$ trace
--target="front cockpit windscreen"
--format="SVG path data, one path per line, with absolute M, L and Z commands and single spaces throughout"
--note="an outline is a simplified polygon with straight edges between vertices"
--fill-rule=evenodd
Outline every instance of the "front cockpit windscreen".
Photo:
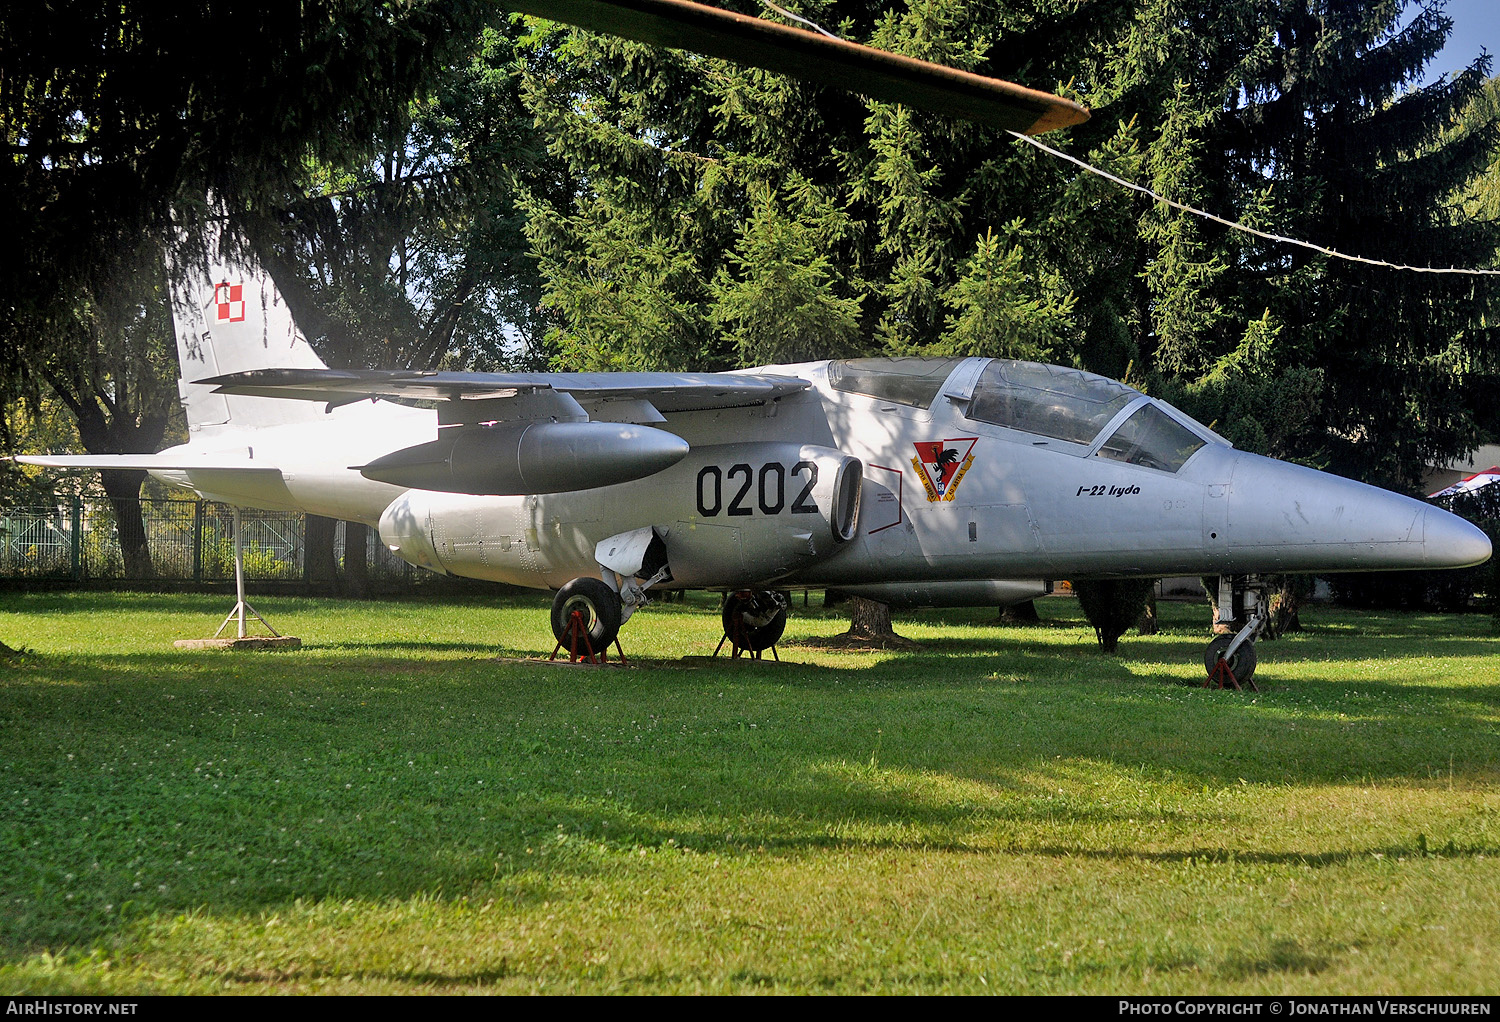
M 832 361 L 828 367 L 828 382 L 834 389 L 898 403 L 924 409 L 929 408 L 953 370 L 964 359 L 935 357 L 879 357 Z
M 1065 367 L 994 358 L 978 378 L 967 413 L 969 418 L 1071 443 L 1088 445 L 1120 410 L 1143 395 L 1131 387 L 1097 375 Z
M 1175 473 L 1197 450 L 1206 445 L 1204 440 L 1153 405 L 1147 404 L 1136 411 L 1102 444 L 1096 456 Z

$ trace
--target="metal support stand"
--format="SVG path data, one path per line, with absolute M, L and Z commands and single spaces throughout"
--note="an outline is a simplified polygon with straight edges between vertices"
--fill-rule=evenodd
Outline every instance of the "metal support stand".
M 242 534 L 240 509 L 236 506 L 232 508 L 233 537 L 233 552 L 236 592 L 236 603 L 211 639 L 177 640 L 173 644 L 179 648 L 254 648 L 258 649 L 295 648 L 300 647 L 300 639 L 279 634 L 245 599 Z M 269 636 L 249 636 L 247 630 L 246 614 L 254 617 L 270 632 Z M 220 638 L 231 621 L 237 621 L 236 636 Z
M 711 657 L 717 658 L 726 640 L 731 644 L 730 659 L 737 659 L 748 653 L 751 660 L 762 660 L 764 650 L 751 648 L 746 628 L 740 615 L 734 615 L 735 626 L 732 634 L 727 632 L 720 640 Z M 774 643 L 768 647 L 775 661 L 779 663 L 779 656 Z
M 608 663 L 608 645 L 598 651 L 594 649 L 581 611 L 573 610 L 569 618 L 566 633 L 569 649 L 569 664 L 585 663 L 595 665 L 603 665 Z M 628 662 L 616 636 L 614 644 L 622 664 L 627 664 Z M 563 641 L 559 640 L 548 661 L 556 661 L 558 655 L 563 649 Z
M 257 612 L 245 601 L 241 519 L 240 510 L 237 506 L 232 509 L 233 535 L 233 553 L 237 601 L 233 608 L 213 636 L 218 639 L 231 620 L 237 620 L 237 638 L 247 638 L 246 619 L 247 612 L 262 624 L 270 632 L 272 637 L 281 637 L 277 631 Z

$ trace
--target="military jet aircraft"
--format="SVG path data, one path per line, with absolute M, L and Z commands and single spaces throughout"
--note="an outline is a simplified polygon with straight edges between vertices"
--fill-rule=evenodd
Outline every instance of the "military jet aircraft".
M 1044 592 L 1048 580 L 1189 574 L 1220 575 L 1220 615 L 1245 626 L 1211 643 L 1204 664 L 1247 679 L 1255 666 L 1252 641 L 1265 616 L 1257 573 L 1460 567 L 1486 560 L 1491 547 L 1483 532 L 1436 507 L 1341 478 L 1242 452 L 1182 412 L 1123 384 L 1070 368 L 999 359 L 854 359 L 764 367 L 732 373 L 495 374 L 331 371 L 312 353 L 267 275 L 255 269 L 224 267 L 210 272 L 175 303 L 190 443 L 152 456 L 21 458 L 24 462 L 62 467 L 137 468 L 232 505 L 303 511 L 369 523 L 403 559 L 435 571 L 555 590 L 552 624 L 559 641 L 579 622 L 595 649 L 606 646 L 651 589 L 702 588 L 726 591 L 725 634 L 748 650 L 767 648 L 782 633 L 789 590 L 831 586 L 894 604 L 1004 604 Z M 1027 134 L 1085 121 L 1089 111 L 1061 97 L 683 0 L 501 0 L 507 7 L 660 45 L 684 47 Z M 382 398 L 419 399 L 435 408 L 408 407 Z
M 152 456 L 22 457 L 21 462 L 58 467 L 135 468 L 232 505 L 300 511 L 368 523 L 402 559 L 434 571 L 556 591 L 551 622 L 561 643 L 576 615 L 594 650 L 605 648 L 650 592 L 687 588 L 725 591 L 725 633 L 745 650 L 774 644 L 785 624 L 788 590 L 833 587 L 893 604 L 968 605 L 1018 602 L 1045 591 L 1045 580 L 1174 575 L 1220 575 L 1222 617 L 1249 617 L 1238 635 L 1217 637 L 1204 664 L 1224 662 L 1244 681 L 1254 669 L 1253 639 L 1265 612 L 1258 576 L 1267 573 L 1464 567 L 1485 561 L 1492 550 L 1483 531 L 1435 506 L 1333 475 L 1244 452 L 1179 410 L 1122 383 L 1072 368 L 995 358 L 865 358 L 770 366 L 729 373 L 487 373 L 330 370 L 315 356 L 266 273 L 221 267 L 176 314 L 190 442 Z

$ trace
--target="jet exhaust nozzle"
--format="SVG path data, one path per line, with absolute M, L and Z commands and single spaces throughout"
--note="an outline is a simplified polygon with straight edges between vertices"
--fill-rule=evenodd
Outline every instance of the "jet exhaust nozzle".
M 650 476 L 679 462 L 689 452 L 689 443 L 664 430 L 628 423 L 527 421 L 485 426 L 446 427 L 438 440 L 385 454 L 359 469 L 368 478 L 410 488 L 477 495 L 513 495 L 567 492 L 616 484 Z

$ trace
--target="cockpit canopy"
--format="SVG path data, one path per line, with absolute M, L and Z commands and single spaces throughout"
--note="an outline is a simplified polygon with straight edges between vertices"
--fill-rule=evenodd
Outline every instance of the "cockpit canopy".
M 1121 409 L 1143 395 L 1134 389 L 1110 379 L 1074 369 L 1029 362 L 995 359 L 986 367 L 975 386 L 967 414 L 970 418 L 1072 443 L 1089 444 Z
M 1006 359 L 990 359 L 969 391 L 965 415 L 971 419 L 1090 449 L 1095 456 L 1175 473 L 1212 435 L 1207 429 L 1189 429 L 1187 418 L 1122 383 L 1072 368 Z M 963 358 L 858 358 L 829 363 L 828 381 L 835 389 L 920 408 L 930 408 Z M 1127 408 L 1138 406 L 1099 444 L 1100 434 Z
M 828 381 L 834 389 L 925 409 L 930 407 L 955 367 L 965 359 L 930 357 L 875 357 L 832 361 L 828 367 Z
M 1079 445 L 1093 446 L 1100 433 L 1128 406 L 1139 405 L 1094 452 L 1096 456 L 1175 473 L 1206 442 L 1203 437 L 1174 419 L 1138 390 L 1108 378 L 1070 368 L 994 358 L 984 370 L 975 385 L 967 413 L 969 418 Z

